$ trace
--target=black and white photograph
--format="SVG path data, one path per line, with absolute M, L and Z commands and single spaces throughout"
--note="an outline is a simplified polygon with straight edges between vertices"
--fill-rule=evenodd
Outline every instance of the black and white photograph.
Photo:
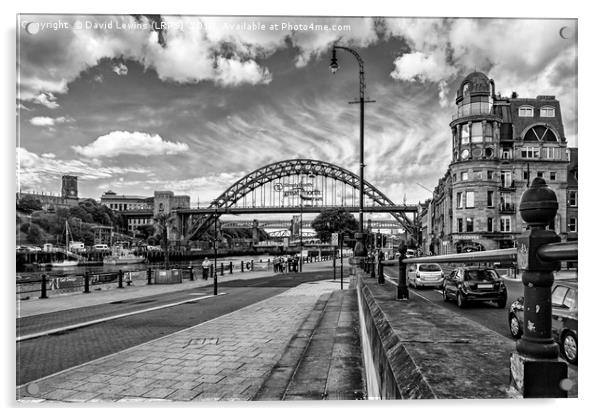
M 51 13 L 16 14 L 16 92 L 15 259 L 15 383 L 11 395 L 16 406 L 144 405 L 245 401 L 431 401 L 439 399 L 485 399 L 498 406 L 514 399 L 579 399 L 578 274 L 579 195 L 578 176 L 578 19 L 573 15 L 546 17 L 497 17 L 494 8 L 483 17 L 347 15 L 343 9 L 338 15 Z

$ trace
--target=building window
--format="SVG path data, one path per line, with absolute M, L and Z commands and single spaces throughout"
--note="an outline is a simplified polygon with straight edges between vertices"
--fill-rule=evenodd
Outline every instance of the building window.
M 502 151 L 502 156 L 501 154 L 502 159 L 506 159 L 507 160 L 512 158 L 512 149 L 510 148 L 503 148 Z
M 538 171 L 537 173 L 537 177 L 542 178 L 544 177 L 544 172 L 542 171 Z
M 542 107 L 540 110 L 540 117 L 555 117 L 555 108 L 553 107 Z
M 468 124 L 464 124 L 460 126 L 462 127 L 461 128 L 460 132 L 461 136 L 461 144 L 468 144 L 470 140 L 469 139 L 469 128 Z
M 550 172 L 550 181 L 555 181 L 556 179 L 556 172 Z
M 473 218 L 466 218 L 466 232 L 474 232 L 474 223 Z
M 510 188 L 512 184 L 512 172 L 510 171 L 502 171 L 501 174 L 502 183 L 502 187 L 506 188 Z
M 577 232 L 577 219 L 574 217 L 570 217 L 568 220 L 568 232 Z
M 487 231 L 489 232 L 493 232 L 493 218 L 489 217 L 487 219 Z
M 474 208 L 474 192 L 472 191 L 467 191 L 466 194 L 466 208 Z
M 539 159 L 540 155 L 540 150 L 539 148 L 531 147 L 525 147 L 521 149 L 521 157 L 527 159 Z
M 577 191 L 569 191 L 568 194 L 568 202 L 569 206 L 573 207 L 577 207 Z
M 463 222 L 462 218 L 458 218 L 457 221 L 457 231 L 458 233 L 462 233 L 463 231 Z
M 457 208 L 463 208 L 464 204 L 464 195 L 462 192 L 458 192 L 460 193 L 457 193 L 457 198 L 456 196 L 457 204 Z
M 526 106 L 521 106 L 519 109 L 519 117 L 533 117 L 533 112 L 534 114 L 533 107 L 527 106 Z
M 462 172 L 461 173 L 461 181 L 467 181 L 468 179 L 468 172 L 466 171 Z
M 494 200 L 494 192 L 492 191 L 487 191 L 487 207 L 493 207 L 494 205 L 493 198 Z
M 555 133 L 551 129 L 544 125 L 538 125 L 529 129 L 525 134 L 523 138 L 524 141 L 538 141 L 553 142 L 557 142 L 558 140 Z
M 511 217 L 509 216 L 504 216 L 500 217 L 500 231 L 503 232 L 510 232 L 511 230 Z
M 472 143 L 481 143 L 483 140 L 483 127 L 482 123 L 478 122 L 472 124 L 472 135 L 471 139 Z
M 490 170 L 488 170 L 487 173 L 487 179 L 489 180 L 493 180 L 494 172 Z

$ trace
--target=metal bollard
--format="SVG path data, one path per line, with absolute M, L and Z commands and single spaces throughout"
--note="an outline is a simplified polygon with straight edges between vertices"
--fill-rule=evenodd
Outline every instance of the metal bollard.
M 378 284 L 383 284 L 385 283 L 384 274 L 384 266 L 379 260 L 378 267 Z
M 376 276 L 376 272 L 375 270 L 376 266 L 375 261 L 373 257 L 371 257 L 370 260 L 370 265 L 369 263 L 370 270 L 370 274 L 371 278 L 375 278 Z
M 90 281 L 89 272 L 86 271 L 84 274 L 84 293 L 90 293 L 90 287 L 89 289 Z
M 41 292 L 40 299 L 44 299 L 48 298 L 47 293 L 47 289 L 46 284 L 47 286 L 46 274 L 42 274 L 41 279 L 42 277 L 41 288 Z
M 151 278 L 152 276 L 152 272 L 151 268 L 148 268 L 147 271 L 147 284 L 150 285 L 152 284 Z
M 245 262 L 241 261 L 241 272 L 244 272 L 244 263 Z
M 522 280 L 524 287 L 524 317 L 523 334 L 516 344 L 516 352 L 511 355 L 510 366 L 512 383 L 525 398 L 563 398 L 568 396 L 568 391 L 562 388 L 562 381 L 567 378 L 568 372 L 567 364 L 559 359 L 559 348 L 552 336 L 552 311 L 551 288 L 554 282 L 554 271 L 560 268 L 559 261 L 544 261 L 539 258 L 538 251 L 543 245 L 559 242 L 561 238 L 555 232 L 546 228 L 556 216 L 558 205 L 556 194 L 546 184 L 542 178 L 536 177 L 529 188 L 522 195 L 519 208 L 520 215 L 528 227 L 517 240 L 517 264 L 522 273 Z
M 212 263 L 209 268 L 209 277 L 215 276 L 214 275 L 214 267 Z
M 399 259 L 399 267 L 398 274 L 399 272 L 397 291 L 397 300 L 409 300 L 409 292 L 407 284 L 406 274 L 407 270 L 407 265 L 402 261 L 406 259 L 407 246 L 402 242 L 399 247 L 400 256 Z
M 254 271 L 254 262 L 252 259 L 250 263 L 251 263 L 251 271 Z
M 193 268 L 192 266 L 189 266 L 190 277 L 190 281 L 194 281 Z
M 224 274 L 224 267 L 223 263 L 220 263 L 220 275 L 223 276 Z
M 123 272 L 124 271 L 120 270 L 118 272 L 118 288 L 122 289 L 123 288 Z
M 231 261 L 229 264 L 229 274 L 232 274 L 233 272 L 233 264 Z

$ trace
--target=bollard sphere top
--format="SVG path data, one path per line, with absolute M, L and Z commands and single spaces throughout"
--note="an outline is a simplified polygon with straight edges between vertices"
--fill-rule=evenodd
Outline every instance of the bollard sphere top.
M 521 198 L 519 209 L 522 218 L 529 226 L 546 226 L 555 218 L 558 208 L 558 203 L 556 195 L 552 189 L 548 187 L 544 179 L 538 177 L 533 180 L 530 187 L 524 192 Z

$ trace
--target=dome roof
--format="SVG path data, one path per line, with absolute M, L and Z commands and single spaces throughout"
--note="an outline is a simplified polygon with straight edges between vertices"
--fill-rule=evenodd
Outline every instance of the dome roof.
M 457 98 L 462 97 L 465 84 L 467 85 L 467 89 L 469 93 L 473 94 L 477 93 L 482 93 L 489 94 L 490 90 L 490 79 L 484 73 L 475 71 L 467 75 L 461 83 L 459 88 L 457 92 Z

